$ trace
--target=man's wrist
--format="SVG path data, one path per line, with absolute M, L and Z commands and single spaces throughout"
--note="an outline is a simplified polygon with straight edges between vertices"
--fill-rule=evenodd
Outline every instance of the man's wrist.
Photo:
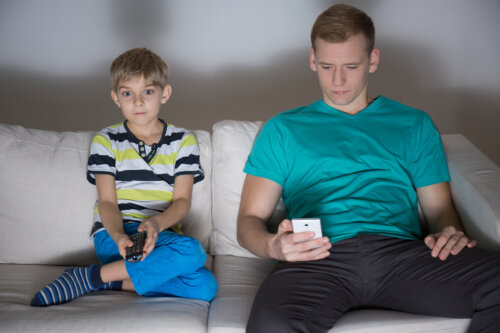
M 276 260 L 280 260 L 280 256 L 278 252 L 279 244 L 278 234 L 277 233 L 275 234 L 271 234 L 268 240 L 267 245 L 267 253 L 269 257 Z

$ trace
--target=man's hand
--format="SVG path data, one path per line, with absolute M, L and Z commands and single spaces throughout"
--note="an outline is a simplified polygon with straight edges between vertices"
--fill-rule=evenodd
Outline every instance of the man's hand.
M 466 247 L 471 248 L 476 246 L 477 242 L 468 238 L 463 232 L 458 230 L 454 226 L 449 226 L 444 228 L 441 232 L 433 234 L 428 235 L 424 240 L 425 244 L 432 250 L 431 255 L 435 258 L 440 257 L 438 258 L 445 261 L 449 254 L 455 255 L 459 253 L 462 249 Z
M 330 254 L 329 249 L 332 248 L 328 238 L 324 237 L 313 239 L 315 233 L 311 232 L 303 232 L 294 234 L 290 220 L 285 219 L 280 223 L 276 236 L 272 238 L 273 244 L 271 247 L 274 253 L 273 257 L 279 260 L 291 262 L 298 261 L 304 261 L 317 260 L 325 258 Z
M 147 232 L 147 237 L 143 249 L 143 253 L 142 262 L 147 256 L 147 255 L 151 253 L 155 247 L 156 240 L 157 240 L 160 228 L 158 222 L 153 219 L 149 219 L 142 222 L 138 228 L 138 232 Z

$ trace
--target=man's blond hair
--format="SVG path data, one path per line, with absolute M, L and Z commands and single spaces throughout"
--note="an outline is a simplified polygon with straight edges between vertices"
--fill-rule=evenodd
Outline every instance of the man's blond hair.
M 361 33 L 366 37 L 368 55 L 374 49 L 375 37 L 375 28 L 372 19 L 363 11 L 355 7 L 343 4 L 337 4 L 330 7 L 318 16 L 313 26 L 311 33 L 311 41 L 313 49 L 315 49 L 315 42 L 319 39 L 332 43 L 340 43 L 345 41 L 352 36 Z

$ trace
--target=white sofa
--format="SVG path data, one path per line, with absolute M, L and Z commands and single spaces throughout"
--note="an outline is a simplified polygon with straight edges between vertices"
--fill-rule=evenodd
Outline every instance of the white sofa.
M 71 332 L 75 331 L 124 332 L 244 332 L 254 295 L 261 282 L 274 265 L 274 261 L 256 258 L 237 244 L 236 237 L 236 218 L 244 176 L 242 170 L 254 138 L 261 126 L 262 122 L 222 121 L 215 124 L 211 134 L 206 131 L 194 130 L 201 149 L 201 163 L 207 178 L 194 187 L 192 211 L 183 223 L 184 232 L 199 239 L 210 255 L 206 266 L 212 269 L 219 283 L 219 290 L 215 299 L 210 303 L 197 300 L 168 297 L 148 298 L 125 292 L 107 291 L 93 293 L 66 304 L 44 308 L 31 307 L 29 303 L 35 293 L 55 278 L 69 265 L 87 265 L 97 261 L 89 235 L 96 189 L 86 181 L 86 167 L 89 144 L 93 134 L 86 132 L 56 132 L 24 128 L 0 123 L 0 332 Z M 448 157 L 454 199 L 468 233 L 484 247 L 500 250 L 500 169 L 461 135 L 444 135 L 443 139 Z M 330 332 L 465 332 L 470 319 L 454 319 L 424 316 L 375 309 L 348 312 Z M 273 220 L 278 221 L 285 211 L 280 203 Z

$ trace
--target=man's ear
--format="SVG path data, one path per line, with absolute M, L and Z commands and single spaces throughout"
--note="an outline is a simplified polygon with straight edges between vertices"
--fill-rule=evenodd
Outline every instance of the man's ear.
M 161 104 L 165 104 L 168 100 L 170 97 L 172 93 L 172 86 L 167 84 L 164 88 L 162 94 Z
M 377 70 L 379 63 L 380 58 L 379 49 L 375 48 L 374 48 L 371 53 L 370 56 L 370 62 L 369 73 L 373 73 Z
M 315 57 L 315 53 L 313 47 L 310 47 L 309 56 L 310 66 L 311 70 L 316 71 L 317 71 L 317 66 Z
M 111 97 L 115 104 L 120 108 L 121 108 L 121 106 L 117 95 L 114 89 L 111 92 Z

